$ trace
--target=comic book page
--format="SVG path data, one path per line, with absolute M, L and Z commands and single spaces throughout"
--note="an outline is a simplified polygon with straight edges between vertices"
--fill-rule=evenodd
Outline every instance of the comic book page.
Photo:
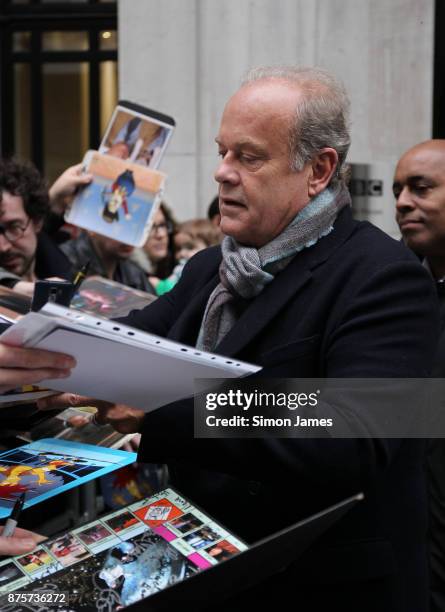
M 107 448 L 103 448 L 85 444 L 53 439 L 43 439 L 24 446 L 13 449 L 0 454 L 0 518 L 9 516 L 16 500 L 22 493 L 26 494 L 24 509 L 97 477 L 101 476 L 135 461 L 137 454 Z
M 129 161 L 102 154 L 95 151 L 89 151 L 82 162 L 86 171 L 93 175 L 93 181 L 78 193 L 74 199 L 69 210 L 65 215 L 65 220 L 69 223 L 133 246 L 142 246 L 145 242 L 164 188 L 165 174 L 141 166 Z

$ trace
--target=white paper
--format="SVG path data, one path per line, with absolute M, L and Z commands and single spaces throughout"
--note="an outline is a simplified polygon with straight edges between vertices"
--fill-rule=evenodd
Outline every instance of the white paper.
M 2 341 L 10 344 L 31 346 L 66 353 L 75 357 L 78 364 L 68 379 L 44 380 L 41 384 L 53 389 L 71 392 L 117 403 L 123 403 L 149 411 L 171 402 L 194 394 L 194 378 L 235 378 L 257 372 L 260 367 L 233 359 L 199 351 L 191 347 L 174 342 L 113 322 L 51 304 L 44 307 L 40 313 L 29 313 L 2 334 Z

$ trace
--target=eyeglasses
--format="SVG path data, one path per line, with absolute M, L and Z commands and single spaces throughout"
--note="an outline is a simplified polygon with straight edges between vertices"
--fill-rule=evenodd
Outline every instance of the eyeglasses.
M 158 233 L 164 233 L 171 234 L 173 231 L 173 226 L 171 222 L 168 221 L 160 223 L 151 225 L 151 232 L 149 232 L 153 234 Z
M 8 223 L 4 224 L 0 224 L 0 235 L 4 235 L 5 238 L 11 243 L 18 241 L 24 234 L 30 223 L 31 220 L 30 217 L 24 226 L 21 222 L 15 221 Z

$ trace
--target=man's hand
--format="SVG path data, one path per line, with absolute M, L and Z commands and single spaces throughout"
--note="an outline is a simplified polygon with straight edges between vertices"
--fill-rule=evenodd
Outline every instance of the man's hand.
M 69 199 L 73 197 L 77 189 L 82 186 L 89 184 L 94 177 L 90 174 L 86 174 L 82 173 L 82 164 L 78 164 L 68 168 L 58 177 L 51 187 L 49 191 L 50 204 L 53 212 L 60 215 L 64 214 Z
M 16 528 L 12 537 L 2 537 L 3 527 L 0 526 L 0 555 L 7 555 L 9 556 L 23 554 L 30 552 L 38 545 L 38 543 L 46 539 L 45 537 L 24 529 Z
M 7 345 L 0 342 L 0 393 L 23 385 L 36 384 L 46 379 L 55 378 L 65 378 L 69 376 L 76 363 L 75 359 L 68 355 L 39 349 L 18 347 Z
M 131 438 L 126 442 L 123 444 L 122 449 L 127 451 L 130 452 L 138 452 L 138 451 L 140 444 L 141 438 L 141 434 L 139 433 L 135 433 L 132 438 Z
M 32 298 L 34 294 L 35 284 L 34 282 L 26 281 L 19 281 L 14 285 L 13 290 Z
M 140 432 L 144 415 L 144 411 L 122 404 L 115 404 L 108 402 L 70 393 L 63 393 L 38 400 L 37 404 L 40 410 L 51 410 L 61 408 L 87 406 L 92 406 L 97 408 L 97 412 L 95 416 L 95 422 L 99 425 L 104 425 L 109 424 L 117 431 L 124 434 Z
M 28 296 L 32 298 L 34 296 L 35 286 L 35 282 L 25 281 L 19 281 L 14 285 L 13 290 Z M 58 277 L 50 277 L 42 280 L 55 281 L 65 281 L 65 279 Z

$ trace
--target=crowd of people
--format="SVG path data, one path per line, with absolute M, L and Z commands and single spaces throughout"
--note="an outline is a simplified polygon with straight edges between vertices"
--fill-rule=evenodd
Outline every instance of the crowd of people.
M 36 280 L 73 280 L 78 270 L 88 264 L 88 276 L 96 275 L 154 295 L 161 295 L 173 287 L 179 279 L 186 261 L 199 250 L 221 242 L 221 234 L 208 219 L 195 219 L 179 224 L 166 202 L 162 202 L 155 214 L 149 235 L 144 247 L 139 249 L 93 232 L 81 231 L 64 224 L 64 214 L 77 191 L 91 183 L 92 175 L 84 172 L 81 164 L 70 167 L 49 187 L 41 174 L 30 161 L 12 157 L 0 159 L 0 285 L 32 298 Z M 0 526 L 0 555 L 13 555 L 32 550 L 42 538 L 29 530 L 17 528 L 13 538 L 2 538 Z M 88 421 L 88 417 L 72 417 L 72 426 L 84 426 Z
M 147 241 L 142 248 L 136 249 L 129 245 L 91 231 L 78 231 L 74 228 L 64 227 L 64 214 L 78 189 L 91 183 L 92 175 L 83 172 L 81 164 L 69 167 L 48 190 L 45 180 L 31 162 L 12 158 L 0 159 L 0 189 L 2 193 L 2 215 L 3 239 L 0 245 L 0 284 L 32 297 L 35 280 L 56 278 L 69 280 L 88 262 L 88 276 L 97 275 L 152 294 L 159 295 L 172 288 L 179 278 L 185 262 L 200 249 L 217 244 L 221 241 L 221 235 L 209 219 L 192 219 L 180 225 L 165 202 L 161 203 L 155 214 Z
M 343 86 L 330 73 L 316 68 L 266 67 L 252 70 L 225 107 L 216 139 L 220 160 L 215 176 L 219 186 L 218 202 L 211 205 L 208 219 L 177 224 L 164 203 L 158 211 L 146 244 L 139 254 L 90 233 L 61 244 L 62 255 L 78 268 L 86 250 L 98 258 L 96 273 L 125 282 L 143 280 L 160 297 L 141 311 L 134 311 L 123 321 L 134 327 L 206 350 L 261 365 L 264 378 L 420 378 L 443 375 L 445 246 L 445 140 L 421 142 L 402 156 L 395 170 L 394 191 L 396 214 L 404 241 L 397 242 L 370 224 L 354 221 L 344 172 L 349 145 L 349 99 Z M 365 498 L 284 571 L 239 595 L 222 609 L 212 601 L 212 609 L 244 610 L 267 605 L 288 607 L 291 600 L 304 611 L 419 612 L 445 610 L 444 548 L 445 456 L 443 442 L 379 437 L 228 438 L 195 439 L 193 398 L 183 399 L 146 414 L 136 408 L 63 393 L 40 401 L 41 409 L 87 404 L 98 406 L 97 422 L 113 425 L 119 431 L 141 432 L 138 461 L 168 463 L 172 485 L 249 542 L 257 540 L 362 490 Z M 50 207 L 59 216 L 72 191 L 89 180 L 73 167 L 58 179 L 47 196 L 36 179 L 42 203 L 34 212 L 29 179 L 21 185 L 20 176 L 37 172 L 27 164 L 3 161 L 0 173 L 0 262 L 5 271 L 4 282 L 18 289 L 40 277 L 63 276 L 62 271 L 40 267 L 44 213 Z M 0 389 L 66 376 L 75 365 L 70 355 L 0 345 Z M 0 552 L 31 550 L 36 536 L 19 532 L 13 539 L 0 538 Z M 329 408 L 346 432 L 350 425 L 346 411 Z M 2 179 L 13 166 L 17 181 Z M 428 480 L 423 467 L 427 456 Z

